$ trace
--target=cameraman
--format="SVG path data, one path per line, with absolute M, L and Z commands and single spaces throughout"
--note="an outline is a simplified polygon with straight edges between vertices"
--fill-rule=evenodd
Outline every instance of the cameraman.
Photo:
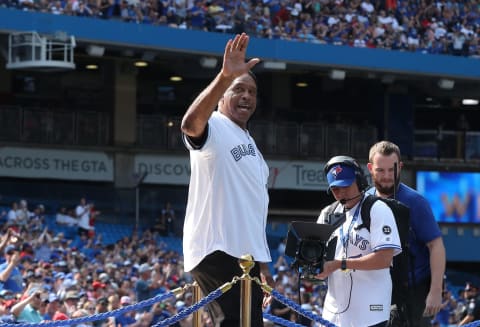
M 338 214 L 345 213 L 345 221 L 332 233 L 331 238 L 337 237 L 334 260 L 324 262 L 323 271 L 315 277 L 322 279 L 328 278 L 328 289 L 324 303 L 323 318 L 339 326 L 368 326 L 385 327 L 389 319 L 392 285 L 389 268 L 392 262 L 393 256 L 401 252 L 400 240 L 394 216 L 389 206 L 379 200 L 374 202 L 370 213 L 371 219 L 369 229 L 362 224 L 361 209 L 363 201 L 366 196 L 364 192 L 368 185 L 362 169 L 353 158 L 345 156 L 338 156 L 330 159 L 324 170 L 330 190 L 338 202 L 334 212 Z M 329 221 L 327 214 L 328 209 L 324 208 L 316 223 L 325 223 Z

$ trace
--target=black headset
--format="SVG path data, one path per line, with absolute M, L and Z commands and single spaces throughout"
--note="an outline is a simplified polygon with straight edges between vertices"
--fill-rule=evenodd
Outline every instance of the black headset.
M 333 165 L 342 164 L 347 165 L 354 168 L 355 172 L 356 182 L 358 187 L 360 191 L 363 191 L 370 187 L 367 179 L 362 168 L 361 167 L 354 158 L 347 156 L 340 155 L 342 156 L 336 156 L 331 158 L 326 164 L 324 168 L 324 175 L 326 176 Z

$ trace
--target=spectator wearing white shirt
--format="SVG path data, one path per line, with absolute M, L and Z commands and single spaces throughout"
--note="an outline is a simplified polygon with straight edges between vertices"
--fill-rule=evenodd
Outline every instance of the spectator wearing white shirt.
M 334 25 L 338 23 L 339 23 L 340 20 L 335 16 L 330 16 L 327 21 L 328 26 L 332 27 Z
M 354 42 L 353 46 L 356 47 L 364 48 L 366 47 L 366 43 L 365 40 L 361 39 L 358 39 L 358 38 L 354 40 Z
M 365 0 L 361 3 L 361 7 L 367 14 L 371 14 L 374 10 L 375 9 L 373 5 L 374 4 L 371 4 L 370 0 Z
M 391 17 L 386 15 L 386 14 L 385 10 L 381 10 L 378 16 L 378 20 L 381 24 L 385 25 L 394 23 Z
M 344 16 L 345 20 L 349 23 L 351 23 L 354 17 L 356 17 L 356 13 L 355 12 L 352 8 L 348 8 L 348 10 L 346 14 Z
M 17 214 L 18 206 L 17 202 L 12 202 L 11 207 L 7 214 L 7 222 L 9 225 L 13 225 L 17 223 Z
M 454 29 L 452 45 L 453 51 L 453 55 L 455 55 L 459 56 L 464 54 L 464 46 L 466 41 L 466 37 L 465 36 L 461 31 L 459 27 L 455 27 Z
M 385 33 L 385 29 L 381 23 L 377 23 L 377 25 L 374 30 L 374 36 L 375 38 L 383 36 Z
M 66 225 L 71 227 L 72 226 L 76 226 L 78 225 L 78 221 L 76 218 L 69 215 L 68 215 L 67 211 L 65 207 L 62 207 L 56 215 L 56 223 L 60 225 Z
M 19 0 L 19 4 L 23 10 L 34 10 L 35 8 L 35 4 L 33 0 Z
M 435 27 L 434 32 L 435 30 L 435 38 L 438 39 L 446 35 L 447 32 L 444 26 L 443 22 L 438 22 Z
M 49 6 L 49 9 L 52 14 L 59 15 L 64 13 L 64 9 L 62 5 L 61 1 L 56 1 L 54 2 L 52 1 Z
M 465 25 L 467 26 L 462 26 L 460 29 L 461 33 L 468 37 L 470 37 L 474 36 L 475 32 L 474 33 L 473 26 L 471 25 Z
M 86 198 L 83 196 L 80 200 L 80 204 L 76 207 L 75 213 L 77 217 L 78 221 L 79 234 L 82 234 L 87 233 L 93 229 L 90 225 L 90 210 L 92 206 L 91 204 L 87 204 Z
M 16 211 L 17 220 L 16 218 L 17 223 L 20 227 L 21 228 L 25 228 L 27 225 L 29 220 L 32 215 L 32 213 L 28 211 L 28 204 L 26 200 L 22 199 L 19 203 L 19 207 Z
M 393 12 L 391 12 L 390 11 L 389 16 L 391 20 L 391 25 L 392 29 L 396 31 L 401 30 L 399 23 L 395 16 Z

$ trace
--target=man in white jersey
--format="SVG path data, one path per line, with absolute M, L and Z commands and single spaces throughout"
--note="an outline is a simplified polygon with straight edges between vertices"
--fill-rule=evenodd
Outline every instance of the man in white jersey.
M 243 275 L 238 260 L 242 255 L 248 254 L 252 255 L 256 263 L 250 274 L 261 277 L 273 286 L 273 281 L 266 263 L 271 261 L 265 231 L 269 198 L 268 197 L 267 181 L 269 172 L 267 165 L 247 129 L 247 123 L 256 108 L 257 86 L 255 77 L 250 69 L 260 61 L 257 57 L 245 62 L 245 56 L 250 38 L 244 33 L 228 41 L 225 48 L 222 69 L 210 84 L 197 97 L 189 107 L 182 120 L 182 129 L 184 142 L 190 153 L 191 175 L 184 227 L 183 246 L 185 271 L 190 271 L 205 295 L 211 292 L 227 282 L 231 282 L 233 277 Z M 238 327 L 240 323 L 240 283 L 236 283 L 234 287 L 211 304 L 208 310 L 216 326 L 227 326 Z M 251 326 L 263 326 L 262 309 L 263 292 L 256 283 L 252 283 L 252 317 Z
M 401 252 L 400 240 L 394 216 L 389 206 L 381 201 L 374 201 L 370 213 L 371 219 L 369 228 L 363 223 L 361 215 L 361 206 L 366 195 L 364 190 L 369 186 L 362 169 L 353 158 L 346 156 L 336 156 L 329 160 L 324 170 L 330 189 L 338 203 L 335 213 L 345 213 L 345 221 L 332 234 L 332 238 L 336 236 L 337 240 L 334 260 L 324 262 L 323 270 L 317 277 L 321 279 L 328 278 L 328 288 L 323 310 L 322 317 L 338 326 L 361 327 L 373 326 L 378 327 L 385 327 L 389 319 L 392 285 L 389 268 L 392 262 L 393 256 Z M 327 216 L 328 208 L 321 211 L 317 223 L 327 223 L 329 220 Z

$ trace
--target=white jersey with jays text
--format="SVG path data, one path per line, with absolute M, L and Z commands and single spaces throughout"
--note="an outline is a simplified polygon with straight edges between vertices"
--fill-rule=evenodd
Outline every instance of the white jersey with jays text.
M 337 270 L 328 277 L 328 289 L 324 304 L 323 318 L 339 326 L 360 327 L 371 326 L 389 319 L 392 287 L 392 283 L 389 268 L 374 270 L 349 270 L 345 271 Z M 332 237 L 337 237 L 335 258 L 339 260 L 343 258 L 356 258 L 364 256 L 381 249 L 394 248 L 394 255 L 400 254 L 401 250 L 400 240 L 394 216 L 390 208 L 384 203 L 380 201 L 375 201 L 371 209 L 370 233 L 366 228 L 355 229 L 362 224 L 359 204 L 347 211 L 345 222 L 333 232 Z M 325 220 L 326 208 L 320 215 L 317 222 L 322 224 Z M 338 205 L 335 211 L 341 213 L 344 209 L 343 205 Z
M 230 255 L 238 258 L 245 254 L 251 254 L 256 261 L 265 262 L 271 261 L 265 231 L 269 199 L 267 185 L 269 171 L 267 165 L 253 140 L 248 133 L 221 113 L 214 111 L 208 123 L 208 135 L 204 145 L 199 149 L 194 149 L 187 140 L 185 144 L 190 151 L 191 173 L 183 236 L 184 265 L 185 271 L 190 271 L 198 265 L 205 256 L 217 250 L 225 252 Z

